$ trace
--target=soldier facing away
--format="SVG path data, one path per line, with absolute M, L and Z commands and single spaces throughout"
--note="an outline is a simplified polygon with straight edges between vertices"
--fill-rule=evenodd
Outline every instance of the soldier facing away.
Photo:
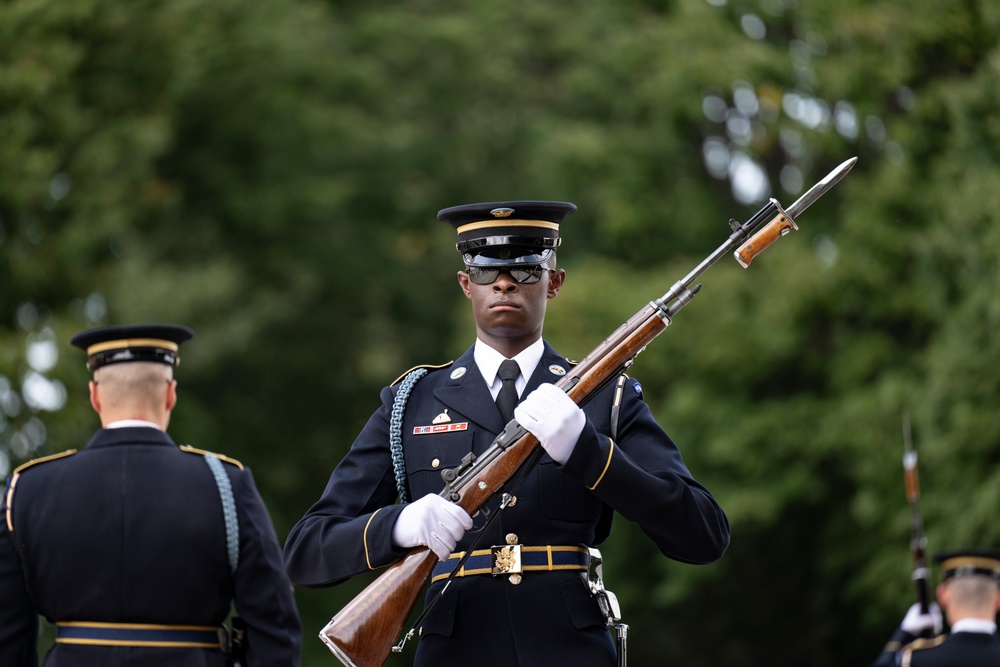
M 918 604 L 912 606 L 873 667 L 1000 667 L 1000 639 L 997 635 L 996 615 L 1000 605 L 1000 550 L 967 549 L 941 553 L 935 556 L 935 561 L 940 564 L 940 582 L 936 591 L 939 604 L 930 604 L 927 613 L 922 613 Z M 950 628 L 950 633 L 942 634 L 942 610 Z M 926 633 L 932 637 L 920 637 Z
M 184 326 L 157 324 L 98 328 L 74 336 L 72 343 L 86 351 L 91 372 L 90 399 L 103 424 L 84 448 L 30 462 L 15 470 L 4 491 L 0 523 L 0 666 L 37 667 L 38 615 L 55 624 L 56 640 L 44 659 L 47 667 L 203 666 L 290 667 L 300 664 L 301 627 L 290 584 L 282 564 L 279 542 L 249 469 L 233 459 L 175 444 L 166 431 L 178 395 L 174 375 L 180 345 L 194 334 Z M 233 622 L 235 642 L 228 641 L 222 627 L 234 604 L 238 618 Z

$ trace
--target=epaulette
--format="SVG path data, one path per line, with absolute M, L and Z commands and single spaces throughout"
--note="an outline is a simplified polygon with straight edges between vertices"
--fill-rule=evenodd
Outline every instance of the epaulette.
M 218 453 L 200 449 L 187 445 L 180 445 L 179 449 L 184 452 L 205 456 L 206 455 L 214 457 L 224 462 L 237 466 L 241 470 L 245 469 L 243 465 L 240 461 Z
M 6 496 L 2 504 L 6 506 L 6 520 L 8 529 L 12 534 L 14 531 L 12 507 L 13 509 L 13 498 L 20 475 L 26 470 L 37 465 L 70 456 L 78 452 L 75 448 L 63 452 L 31 460 L 19 466 L 13 471 L 10 482 L 5 491 Z
M 928 638 L 919 638 L 910 643 L 904 650 L 919 650 L 933 648 L 942 644 L 946 640 L 947 635 L 943 634 Z
M 409 369 L 393 381 L 389 386 L 394 386 L 404 379 L 408 374 L 417 369 L 421 368 L 425 368 L 429 370 L 435 370 L 448 367 L 454 363 L 454 360 L 438 365 L 430 365 L 428 364 L 415 366 Z
M 903 650 L 900 661 L 902 667 L 910 667 L 911 663 L 911 657 L 913 652 L 919 650 L 933 648 L 941 645 L 946 640 L 946 635 L 939 635 L 931 638 L 920 638 L 907 645 Z
M 36 465 L 69 456 L 77 453 L 77 449 L 72 449 L 63 452 L 38 458 L 29 461 L 19 466 L 13 471 L 13 475 L 16 476 L 25 470 Z

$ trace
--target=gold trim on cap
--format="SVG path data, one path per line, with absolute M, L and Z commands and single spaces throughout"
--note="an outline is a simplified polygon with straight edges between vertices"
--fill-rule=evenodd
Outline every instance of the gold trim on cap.
M 559 227 L 557 223 L 541 220 L 503 219 L 493 219 L 489 220 L 467 223 L 456 228 L 459 234 L 480 229 L 496 227 L 500 226 L 505 227 L 534 227 L 554 230 L 558 231 Z
M 973 568 L 991 570 L 1000 574 L 1000 561 L 992 558 L 971 556 L 960 556 L 944 560 L 941 564 L 942 571 L 963 568 Z
M 180 349 L 178 344 L 167 340 L 148 338 L 137 338 L 135 339 L 124 339 L 104 342 L 95 344 L 87 348 L 87 354 L 90 355 L 113 349 L 121 349 L 133 347 L 151 347 L 164 349 L 176 352 Z

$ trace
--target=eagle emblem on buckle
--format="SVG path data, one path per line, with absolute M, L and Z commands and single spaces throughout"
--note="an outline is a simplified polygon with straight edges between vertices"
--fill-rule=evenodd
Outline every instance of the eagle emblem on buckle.
M 522 572 L 520 544 L 504 545 L 492 547 L 493 566 L 492 571 L 492 575 L 510 575 L 519 574 Z
M 508 579 L 512 585 L 520 585 L 522 578 L 521 546 L 518 536 L 514 533 L 508 533 L 505 537 L 506 545 L 496 545 L 491 547 L 493 565 L 492 570 L 492 576 L 509 575 Z

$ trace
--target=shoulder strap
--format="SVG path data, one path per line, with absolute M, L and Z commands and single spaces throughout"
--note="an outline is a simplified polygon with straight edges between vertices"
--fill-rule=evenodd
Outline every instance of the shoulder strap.
M 7 481 L 3 501 L 0 505 L 5 508 L 5 518 L 9 533 L 19 556 L 23 557 L 21 546 L 15 535 L 15 528 L 13 520 L 13 502 L 16 485 L 22 473 L 26 470 L 39 464 L 63 458 L 77 453 L 77 449 L 72 449 L 57 454 L 46 456 L 31 460 L 17 467 Z
M 400 382 L 413 372 L 420 369 L 433 370 L 445 368 L 453 364 L 454 360 L 438 365 L 432 365 L 426 364 L 414 367 L 405 372 L 393 381 L 389 386 L 394 386 Z
M 399 499 L 401 503 L 409 503 L 407 490 L 405 460 L 403 456 L 401 430 L 404 410 L 412 388 L 420 378 L 427 374 L 428 369 L 424 367 L 418 367 L 407 374 L 400 384 L 394 400 L 390 420 L 390 450 Z
M 226 529 L 226 538 L 228 557 L 232 573 L 235 575 L 239 562 L 239 528 L 235 501 L 230 480 L 220 459 L 209 453 L 205 453 L 204 458 L 213 475 L 221 497 Z
M 234 465 L 243 471 L 244 466 L 240 461 L 216 452 L 211 452 L 203 449 L 199 449 L 185 444 L 179 446 L 180 450 L 186 453 L 201 455 L 210 455 L 221 461 Z

